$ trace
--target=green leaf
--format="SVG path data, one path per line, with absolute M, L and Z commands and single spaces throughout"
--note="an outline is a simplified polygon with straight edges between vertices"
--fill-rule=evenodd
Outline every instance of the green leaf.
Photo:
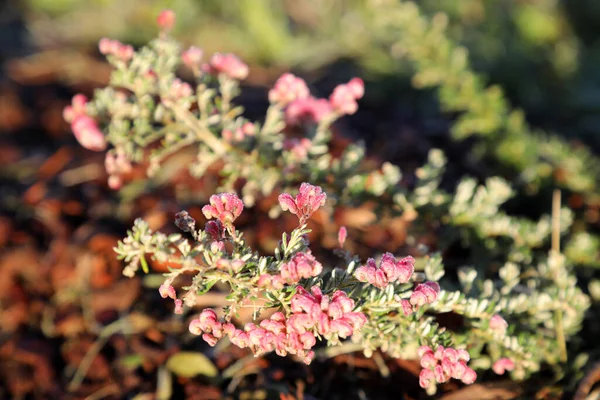
M 190 378 L 198 375 L 202 375 L 210 377 L 214 377 L 218 375 L 218 370 L 211 360 L 203 354 L 198 352 L 180 352 L 171 356 L 166 363 L 166 368 L 170 371 L 178 376 Z

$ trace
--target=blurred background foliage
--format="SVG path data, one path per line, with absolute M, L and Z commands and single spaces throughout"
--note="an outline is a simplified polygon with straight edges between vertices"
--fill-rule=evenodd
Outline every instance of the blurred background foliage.
M 152 0 L 129 2 L 114 0 L 26 0 L 27 24 L 36 42 L 48 46 L 60 44 L 94 47 L 100 37 L 107 36 L 140 45 L 155 35 L 154 19 L 158 11 L 168 6 L 177 12 L 178 22 L 174 34 L 185 43 L 200 45 L 209 53 L 217 51 L 235 52 L 255 66 L 272 67 L 308 73 L 343 60 L 350 61 L 372 82 L 384 86 L 370 90 L 375 94 L 402 88 L 401 82 L 390 86 L 390 77 L 406 83 L 414 71 L 409 59 L 393 56 L 393 46 L 403 35 L 407 27 L 382 22 L 382 14 L 401 2 L 394 0 L 264 0 L 209 1 L 189 0 Z M 474 70 L 485 75 L 485 79 L 502 87 L 510 103 L 525 110 L 528 121 L 536 126 L 555 131 L 569 138 L 576 138 L 598 150 L 600 146 L 600 137 L 596 134 L 600 127 L 600 75 L 596 67 L 600 57 L 596 26 L 600 16 L 600 5 L 593 0 L 571 2 L 555 0 L 479 0 L 444 1 L 421 0 L 416 3 L 424 16 L 430 17 L 441 11 L 448 16 L 447 36 L 468 49 L 469 62 Z M 407 91 L 394 90 L 394 96 L 414 97 Z

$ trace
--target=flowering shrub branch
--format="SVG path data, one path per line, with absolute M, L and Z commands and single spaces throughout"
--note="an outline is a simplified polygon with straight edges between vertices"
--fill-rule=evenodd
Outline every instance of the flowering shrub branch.
M 389 252 L 382 257 L 379 268 L 373 258 L 358 268 L 356 258 L 343 268 L 324 269 L 311 253 L 307 239 L 306 219 L 325 203 L 326 195 L 321 188 L 303 182 L 296 198 L 284 192 L 279 198 L 282 209 L 288 210 L 299 217 L 299 226 L 288 235 L 284 234 L 273 256 L 261 256 L 248 247 L 241 232 L 236 230 L 234 222 L 243 210 L 243 203 L 235 194 L 227 193 L 212 196 L 202 211 L 209 220 L 203 229 L 197 230 L 195 221 L 186 212 L 178 213 L 176 224 L 181 230 L 192 235 L 192 242 L 178 234 L 169 236 L 151 232 L 142 220 L 137 220 L 133 230 L 116 248 L 117 254 L 128 263 L 123 273 L 131 277 L 148 254 L 160 260 L 181 262 L 182 267 L 171 271 L 159 289 L 160 295 L 175 301 L 175 313 L 184 313 L 184 307 L 194 307 L 197 294 L 206 292 L 217 282 L 228 283 L 231 293 L 228 298 L 231 302 L 220 319 L 214 310 L 206 309 L 188 325 L 191 333 L 201 336 L 212 347 L 225 336 L 236 346 L 249 349 L 256 355 L 274 351 L 281 356 L 292 354 L 309 364 L 315 355 L 313 348 L 321 339 L 333 346 L 348 338 L 363 345 L 366 355 L 379 347 L 395 356 L 411 356 L 411 350 L 407 343 L 415 343 L 414 333 L 419 333 L 417 341 L 424 346 L 439 346 L 435 358 L 442 363 L 439 367 L 428 360 L 432 352 L 419 351 L 423 369 L 420 385 L 433 391 L 436 382 L 443 383 L 452 377 L 467 383 L 474 382 L 476 375 L 465 363 L 470 359 L 466 350 L 445 349 L 440 343 L 448 344 L 450 340 L 423 312 L 439 298 L 440 286 L 434 282 L 414 283 L 414 258 L 409 256 L 398 260 Z M 231 322 L 244 298 L 267 301 L 261 309 L 277 309 L 270 317 L 260 320 L 260 312 L 256 311 L 255 322 L 238 328 Z M 178 276 L 190 272 L 194 273 L 193 283 L 184 294 L 178 294 L 173 285 Z
M 132 277 L 139 268 L 148 273 L 147 257 L 182 266 L 167 273 L 159 295 L 173 300 L 176 314 L 196 305 L 196 298 L 220 282 L 230 286 L 230 305 L 221 312 L 206 309 L 190 323 L 190 330 L 211 345 L 224 338 L 258 355 L 273 351 L 280 355 L 293 354 L 309 364 L 319 340 L 335 346 L 347 338 L 361 346 L 368 357 L 378 348 L 394 357 L 421 358 L 420 385 L 433 392 L 436 384 L 452 378 L 472 384 L 476 370 L 510 371 L 513 378 L 522 379 L 539 370 L 543 364 L 557 365 L 561 362 L 551 350 L 560 341 L 553 315 L 560 315 L 565 341 L 577 334 L 590 300 L 578 287 L 569 259 L 559 254 L 542 252 L 552 229 L 548 216 L 537 222 L 505 214 L 499 207 L 513 194 L 509 184 L 496 177 L 477 187 L 475 180 L 464 179 L 452 195 L 439 188 L 446 158 L 438 149 L 430 152 L 428 163 L 418 170 L 414 189 L 408 190 L 400 185 L 401 171 L 387 162 L 374 172 L 361 163 L 365 150 L 360 145 L 349 145 L 338 158 L 329 153 L 330 125 L 341 116 L 355 113 L 365 89 L 358 77 L 336 88 L 327 100 L 313 97 L 303 79 L 284 73 L 269 93 L 270 106 L 263 124 L 247 121 L 233 101 L 239 92 L 239 82 L 249 74 L 248 67 L 233 54 L 214 54 L 205 63 L 203 50 L 193 47 L 183 51 L 168 33 L 175 21 L 169 12 L 159 17 L 160 35 L 146 47 L 133 52 L 128 46 L 107 39 L 100 42 L 100 50 L 115 67 L 109 87 L 97 91 L 93 101 L 77 94 L 64 114 L 80 144 L 93 151 L 107 151 L 105 163 L 111 189 L 122 187 L 133 164 L 147 162 L 149 176 L 157 174 L 164 159 L 184 148 L 195 147 L 198 156 L 189 170 L 199 178 L 216 162 L 221 162 L 221 194 L 213 195 L 202 211 L 208 221 L 202 230 L 186 211 L 177 214 L 175 224 L 192 238 L 153 232 L 140 219 L 115 251 L 126 263 L 124 274 Z M 323 265 L 309 250 L 307 221 L 319 207 L 359 203 L 376 200 L 380 214 L 400 215 L 417 228 L 433 220 L 441 222 L 442 241 L 460 239 L 473 248 L 473 267 L 462 267 L 458 274 L 459 285 L 450 281 L 441 288 L 444 271 L 440 255 L 396 258 L 391 252 L 364 262 L 341 248 L 342 266 Z M 272 256 L 261 256 L 248 246 L 234 222 L 246 207 L 251 207 L 258 197 L 276 192 L 280 188 L 279 206 L 270 210 L 272 218 L 287 210 L 298 217 L 298 228 L 283 236 Z M 255 321 L 240 328 L 233 325 L 232 320 L 245 298 L 266 303 L 256 307 Z M 439 315 L 450 312 L 462 318 L 464 327 L 453 332 L 440 325 Z M 194 87 L 176 77 L 176 68 L 181 62 L 191 70 L 195 79 Z M 181 274 L 193 274 L 193 282 L 180 293 L 174 288 Z M 566 208 L 560 214 L 562 232 L 567 233 L 573 216 Z M 342 248 L 349 232 L 344 227 L 337 235 Z M 488 266 L 500 262 L 498 273 L 491 277 Z M 260 318 L 261 311 L 276 311 L 270 317 Z M 241 198 L 233 190 L 242 181 Z M 296 196 L 290 195 L 302 181 Z

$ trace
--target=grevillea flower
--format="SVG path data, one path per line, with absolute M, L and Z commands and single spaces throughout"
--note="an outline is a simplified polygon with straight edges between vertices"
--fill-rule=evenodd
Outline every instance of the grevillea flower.
M 285 106 L 298 99 L 304 99 L 310 96 L 309 90 L 304 80 L 295 76 L 290 73 L 285 73 L 276 81 L 273 88 L 269 92 L 269 101 L 280 105 L 281 106 Z
M 233 79 L 242 80 L 246 78 L 249 72 L 248 66 L 244 63 L 234 54 L 226 54 L 216 53 L 210 58 L 209 68 L 209 72 L 216 74 L 223 74 Z
M 111 55 L 119 59 L 124 62 L 128 62 L 132 59 L 134 54 L 134 50 L 132 46 L 123 44 L 117 40 L 113 40 L 108 38 L 102 38 L 99 42 L 98 47 L 101 54 L 106 55 Z
M 176 17 L 175 12 L 169 9 L 166 9 L 161 12 L 157 18 L 157 24 L 162 31 L 167 32 L 171 30 L 174 26 Z
M 489 325 L 490 329 L 491 329 L 497 332 L 503 333 L 507 330 L 508 324 L 504 318 L 498 314 L 495 314 L 490 320 Z
M 418 285 L 413 292 L 410 298 L 410 303 L 416 308 L 420 307 L 426 304 L 431 304 L 436 300 L 440 290 L 439 284 L 432 282 L 427 282 Z
M 499 375 L 503 375 L 506 371 L 511 371 L 514 369 L 515 365 L 513 361 L 511 359 L 507 358 L 501 358 L 495 362 L 492 367 L 492 369 L 495 373 Z
M 101 151 L 105 150 L 107 143 L 104 135 L 99 128 L 97 122 L 91 117 L 87 113 L 86 107 L 87 103 L 87 99 L 83 94 L 78 94 L 73 97 L 71 106 L 66 106 L 63 112 L 63 116 L 66 121 L 71 123 L 71 128 L 77 140 L 84 148 L 95 151 Z
M 290 194 L 286 193 L 279 195 L 279 203 L 284 212 L 289 210 L 293 214 L 298 216 L 301 224 L 304 224 L 306 221 L 317 209 L 325 204 L 327 196 L 326 195 L 319 186 L 314 186 L 308 183 L 302 183 L 298 193 L 294 199 Z
M 423 369 L 419 376 L 420 387 L 427 388 L 434 382 L 441 383 L 447 382 L 450 378 L 461 380 L 464 384 L 472 384 L 476 379 L 476 373 L 466 365 L 470 358 L 468 354 L 465 350 L 458 350 L 451 348 L 445 348 L 439 345 L 435 352 L 428 346 L 421 346 L 418 351 L 421 366 Z
M 347 230 L 345 226 L 343 226 L 339 228 L 338 233 L 338 242 L 341 248 L 342 247 L 343 247 L 347 237 Z
M 187 97 L 189 97 L 193 94 L 193 90 L 189 84 L 180 80 L 179 78 L 175 78 L 171 83 L 168 89 L 168 93 L 167 97 L 173 100 L 178 100 Z
M 190 46 L 187 50 L 183 51 L 181 57 L 184 64 L 188 67 L 192 69 L 198 68 L 202 59 L 203 55 L 203 50 L 200 48 L 194 46 Z
M 306 98 L 299 98 L 291 102 L 286 108 L 284 116 L 285 120 L 288 125 L 300 125 L 304 123 L 318 123 L 333 111 L 329 102 L 325 99 L 317 99 L 313 97 L 308 97 Z
M 209 200 L 210 204 L 203 207 L 202 211 L 207 219 L 216 218 L 225 226 L 232 224 L 235 219 L 240 215 L 244 207 L 242 200 L 234 193 L 222 193 L 217 195 L 212 195 Z
M 288 284 L 293 284 L 298 282 L 303 278 L 308 278 L 318 276 L 323 270 L 322 264 L 318 262 L 312 254 L 304 252 L 300 252 L 295 254 L 289 262 L 282 264 L 280 271 L 281 278 Z
M 71 125 L 72 130 L 77 141 L 86 149 L 94 151 L 102 151 L 106 149 L 107 143 L 104 135 L 98 126 L 97 122 L 91 117 L 87 115 L 80 115 L 75 117 Z
M 192 320 L 189 326 L 190 332 L 196 335 L 201 335 L 209 345 L 214 346 L 220 338 L 227 336 L 234 345 L 243 348 L 249 347 L 256 355 L 274 351 L 281 356 L 294 353 L 309 365 L 314 355 L 312 349 L 316 343 L 316 333 L 329 338 L 344 338 L 351 335 L 366 323 L 366 316 L 359 312 L 352 312 L 355 303 L 342 291 L 335 292 L 331 297 L 324 295 L 318 287 L 311 288 L 311 293 L 298 286 L 297 292 L 292 299 L 292 312 L 288 319 L 282 312 L 276 312 L 268 319 L 261 321 L 258 326 L 253 323 L 246 324 L 243 329 L 236 329 L 232 324 L 219 322 L 214 311 L 208 309 L 203 311 L 197 319 Z
M 398 260 L 390 253 L 385 253 L 381 259 L 379 269 L 377 266 L 375 260 L 371 258 L 367 260 L 367 264 L 358 268 L 355 272 L 355 277 L 362 282 L 367 282 L 381 289 L 387 287 L 389 283 L 399 282 L 400 283 L 407 283 L 414 272 L 414 258 L 410 256 Z
M 159 288 L 159 292 L 162 298 L 166 298 L 168 297 L 172 299 L 176 299 L 176 292 L 173 286 L 171 285 L 162 284 Z
M 358 110 L 358 105 L 356 101 L 362 97 L 364 93 L 364 82 L 359 78 L 354 78 L 347 84 L 338 85 L 334 90 L 330 97 L 330 103 L 333 109 L 340 114 L 352 115 Z

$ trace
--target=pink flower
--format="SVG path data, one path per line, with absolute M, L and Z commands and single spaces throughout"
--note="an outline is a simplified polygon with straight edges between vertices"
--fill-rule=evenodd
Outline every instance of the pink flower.
M 413 308 L 409 300 L 405 299 L 402 299 L 400 302 L 404 315 L 407 316 L 411 315 L 413 312 Z
M 300 253 L 296 253 L 289 262 L 285 263 L 281 267 L 281 277 L 286 283 L 290 284 L 297 283 L 300 279 L 318 276 L 323 270 L 322 264 L 317 261 L 312 254 L 302 252 Z
M 338 235 L 338 242 L 341 248 L 344 244 L 347 238 L 347 230 L 345 226 L 343 226 L 339 228 Z
M 217 74 L 223 74 L 233 79 L 242 80 L 246 78 L 249 72 L 248 66 L 244 63 L 236 56 L 232 54 L 226 54 L 216 53 L 211 57 L 210 64 L 210 72 Z
M 495 373 L 499 375 L 503 375 L 506 371 L 511 371 L 514 369 L 515 365 L 513 361 L 511 359 L 507 358 L 501 358 L 495 362 L 492 367 L 492 369 Z
M 63 117 L 66 121 L 70 123 L 78 116 L 82 115 L 86 115 L 86 111 L 87 99 L 85 95 L 81 94 L 76 94 L 72 99 L 72 104 L 64 108 L 63 113 Z
M 433 352 L 430 346 L 423 345 L 425 346 L 420 346 L 418 350 L 417 349 L 417 353 L 419 357 L 423 357 L 426 353 L 430 352 L 433 353 Z
M 325 99 L 317 99 L 313 97 L 308 97 L 306 98 L 299 98 L 291 102 L 286 108 L 284 117 L 287 124 L 293 126 L 305 123 L 317 123 L 319 122 L 328 115 L 331 114 L 332 110 L 330 103 Z
M 436 365 L 437 365 L 438 361 L 434 356 L 433 352 L 428 352 L 422 355 L 420 363 L 422 368 L 428 368 L 426 369 L 432 368 Z
M 162 284 L 159 288 L 159 292 L 162 298 L 166 298 L 168 297 L 172 299 L 176 299 L 176 292 L 173 286 L 171 285 Z
M 189 327 L 191 333 L 198 335 L 202 334 L 203 339 L 213 347 L 221 337 L 227 336 L 234 345 L 243 348 L 248 347 L 257 355 L 273 351 L 282 356 L 289 354 L 295 354 L 305 362 L 310 363 L 315 354 L 311 350 L 316 344 L 316 332 L 330 339 L 334 337 L 343 338 L 351 335 L 366 323 L 366 317 L 363 313 L 350 311 L 354 305 L 353 300 L 348 298 L 344 292 L 337 291 L 330 297 L 325 294 L 318 287 L 313 286 L 310 293 L 303 288 L 299 286 L 291 301 L 292 314 L 287 318 L 282 312 L 276 312 L 268 319 L 261 321 L 258 327 L 252 323 L 246 324 L 243 329 L 237 329 L 230 323 L 222 323 L 218 321 L 216 313 L 210 309 L 203 310 L 198 319 L 191 321 Z
M 298 99 L 304 99 L 310 96 L 309 90 L 304 80 L 289 73 L 285 73 L 276 81 L 274 87 L 269 92 L 269 101 L 272 103 L 276 103 L 282 106 L 285 106 Z
M 216 195 L 212 195 L 209 200 L 210 205 L 206 205 L 201 209 L 207 219 L 216 218 L 225 226 L 232 224 L 235 219 L 240 215 L 244 207 L 242 200 L 234 193 L 223 193 Z
M 198 68 L 203 56 L 203 50 L 195 46 L 191 46 L 186 50 L 182 53 L 181 57 L 184 64 L 188 67 L 192 69 Z
M 474 383 L 477 377 L 477 375 L 475 371 L 468 367 L 466 367 L 465 371 L 461 379 L 461 381 L 465 384 L 470 384 Z
M 175 299 L 174 304 L 175 302 L 175 306 L 174 313 L 177 314 L 183 314 L 183 301 L 180 299 Z
M 202 335 L 202 338 L 212 347 L 214 347 L 218 341 L 218 338 L 208 333 L 206 333 Z
M 283 211 L 289 211 L 293 214 L 298 216 L 301 224 L 304 224 L 306 221 L 317 209 L 325 204 L 327 196 L 326 195 L 319 186 L 314 186 L 308 183 L 302 183 L 298 193 L 294 199 L 290 194 L 284 193 L 279 196 L 279 202 Z
M 422 369 L 419 375 L 419 385 L 423 388 L 427 388 L 430 384 L 433 379 L 434 381 L 434 374 L 432 370 L 428 369 Z
M 366 265 L 359 268 L 355 271 L 355 277 L 362 282 L 367 282 L 381 289 L 387 287 L 389 283 L 399 282 L 402 283 L 407 283 L 410 279 L 414 271 L 414 258 L 409 256 L 398 260 L 390 253 L 385 253 L 382 257 L 379 269 L 373 259 L 368 259 Z
M 420 375 L 420 384 L 423 388 L 427 388 L 432 382 L 443 383 L 447 381 L 451 378 L 463 380 L 463 383 L 469 384 L 474 382 L 476 378 L 476 374 L 473 370 L 466 366 L 466 362 L 460 359 L 465 357 L 461 352 L 467 353 L 463 350 L 458 350 L 451 348 L 445 348 L 439 345 L 435 352 L 428 346 L 423 346 L 418 349 L 418 354 L 421 358 L 420 364 L 423 369 Z
M 329 99 L 333 109 L 340 114 L 352 115 L 358 110 L 358 105 L 356 101 L 362 97 L 364 93 L 364 85 L 362 80 L 358 78 L 354 78 L 347 84 L 338 85 L 334 90 Z
M 175 23 L 176 16 L 174 12 L 170 9 L 166 9 L 161 12 L 157 18 L 157 24 L 162 31 L 166 32 L 170 31 L 173 27 Z
M 191 321 L 189 325 L 189 330 L 192 334 L 197 335 L 199 335 L 203 333 L 202 325 L 201 321 L 199 319 L 195 319 Z
M 123 44 L 117 40 L 113 40 L 106 38 L 102 38 L 99 42 L 98 47 L 101 54 L 106 55 L 111 55 L 119 59 L 124 62 L 127 62 L 132 59 L 134 54 L 134 50 L 132 46 Z
M 416 307 L 419 307 L 424 305 L 433 303 L 437 298 L 440 288 L 438 284 L 434 282 L 427 282 L 418 285 L 413 292 L 410 298 L 410 303 Z
M 498 314 L 495 314 L 490 320 L 489 325 L 490 329 L 494 330 L 494 331 L 503 333 L 507 330 L 508 324 L 503 317 Z
M 94 119 L 86 115 L 80 115 L 75 117 L 71 125 L 75 137 L 80 144 L 86 149 L 94 151 L 102 151 L 106 149 L 107 143 L 105 138 Z
M 350 91 L 356 99 L 359 99 L 363 97 L 364 93 L 364 84 L 363 80 L 357 77 L 355 77 L 349 81 L 347 85 Z
M 462 378 L 467 370 L 468 366 L 467 368 L 465 361 L 459 361 L 461 362 L 457 362 L 452 366 L 451 377 L 454 379 L 462 379 Z

